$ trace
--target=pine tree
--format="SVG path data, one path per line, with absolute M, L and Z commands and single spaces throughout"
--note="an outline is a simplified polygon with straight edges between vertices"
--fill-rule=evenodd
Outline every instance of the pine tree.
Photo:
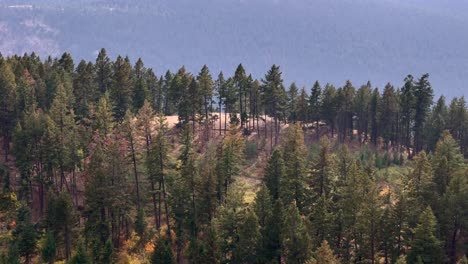
M 165 213 L 165 219 L 167 227 L 167 231 L 170 236 L 170 226 L 168 205 L 165 180 L 167 175 L 166 171 L 168 167 L 168 148 L 167 133 L 168 129 L 166 119 L 162 114 L 160 114 L 156 124 L 158 133 L 151 145 L 147 160 L 148 177 L 152 187 L 152 191 L 153 207 L 156 227 L 159 229 L 163 220 L 162 217 L 162 213 Z M 155 185 L 158 184 L 158 188 L 156 191 Z M 163 204 L 164 208 L 161 208 Z
M 281 183 L 285 174 L 285 170 L 284 161 L 282 158 L 282 154 L 279 149 L 275 149 L 272 154 L 268 162 L 264 178 L 265 184 L 270 194 L 275 201 L 279 198 L 280 192 Z
M 450 260 L 451 263 L 455 263 L 458 255 L 463 254 L 463 248 L 460 248 L 460 243 L 466 233 L 465 229 L 468 223 L 467 219 L 468 211 L 468 180 L 466 176 L 468 173 L 467 167 L 459 169 L 453 173 L 452 177 L 441 200 L 440 212 L 438 214 L 440 225 L 440 234 L 442 234 L 441 238 L 445 239 L 445 251 Z
M 274 140 L 273 137 L 273 130 L 271 131 L 272 135 L 271 141 L 274 142 L 275 147 L 278 143 L 279 135 L 279 121 L 282 116 L 284 116 L 284 112 L 286 107 L 286 92 L 284 88 L 280 70 L 279 66 L 273 65 L 267 73 L 262 81 L 263 83 L 264 105 L 266 106 L 265 113 L 273 117 L 274 123 Z
M 219 243 L 219 247 L 222 254 L 222 262 L 233 262 L 235 263 L 240 262 L 237 258 L 238 256 L 233 253 L 239 250 L 239 235 L 238 231 L 240 227 L 242 216 L 243 207 L 244 191 L 240 185 L 234 185 L 228 189 L 225 201 L 219 209 L 216 221 L 217 231 L 220 239 Z
M 93 114 L 93 121 L 91 125 L 93 131 L 98 130 L 101 136 L 106 137 L 111 133 L 114 127 L 114 119 L 112 113 L 112 106 L 109 99 L 108 95 L 106 94 L 99 99 L 96 109 Z
M 339 131 L 338 138 L 340 142 L 344 142 L 348 137 L 351 139 L 353 138 L 353 103 L 354 99 L 355 89 L 350 81 L 348 80 L 343 88 L 338 89 L 337 94 L 338 99 L 340 103 L 340 107 L 338 109 L 338 123 L 337 121 Z
M 118 56 L 113 66 L 112 84 L 109 90 L 110 90 L 109 96 L 112 103 L 114 107 L 114 116 L 118 121 L 122 120 L 126 112 L 132 105 L 132 83 L 131 76 L 132 68 L 129 61 L 128 57 L 124 58 Z
M 297 118 L 301 123 L 302 124 L 307 123 L 309 118 L 308 109 L 309 109 L 308 102 L 309 99 L 306 91 L 304 87 L 303 87 L 300 92 L 298 99 L 297 106 Z M 319 113 L 321 113 L 321 109 L 319 109 Z
M 311 119 L 312 122 L 315 122 L 315 130 L 317 135 L 317 139 L 319 139 L 320 135 L 319 130 L 319 122 L 322 116 L 321 113 L 322 101 L 321 103 L 322 97 L 322 90 L 320 85 L 318 81 L 316 81 L 313 86 L 311 92 L 311 94 L 309 98 L 309 115 Z
M 414 130 L 415 151 L 418 152 L 422 150 L 425 143 L 425 140 L 423 131 L 425 127 L 430 107 L 432 104 L 433 95 L 433 91 L 431 85 L 428 80 L 429 74 L 424 74 L 415 84 L 415 91 L 414 91 L 416 103 L 415 104 Z
M 203 106 L 205 118 L 205 130 L 206 136 L 205 140 L 208 141 L 209 137 L 208 130 L 209 118 L 208 114 L 209 110 L 209 108 L 211 105 L 213 93 L 213 85 L 214 87 L 213 81 L 208 68 L 205 64 L 197 77 L 197 82 L 198 80 L 200 92 L 203 99 Z
M 45 241 L 43 245 L 41 250 L 42 260 L 47 263 L 52 264 L 54 263 L 54 260 L 56 256 L 56 248 L 55 239 L 52 233 L 48 232 L 46 235 Z
M 321 244 L 319 248 L 315 251 L 314 256 L 314 261 L 311 263 L 322 264 L 338 264 L 339 262 L 335 257 L 333 253 L 333 251 L 326 240 L 324 240 Z
M 83 59 L 78 65 L 76 69 L 75 76 L 73 83 L 73 92 L 75 100 L 74 110 L 77 116 L 80 118 L 86 117 L 89 113 L 89 108 L 91 104 L 97 101 L 96 99 L 100 97 L 100 95 L 97 87 L 94 65 L 91 63 L 86 63 Z
M 359 143 L 367 142 L 368 138 L 369 128 L 369 124 L 370 104 L 372 91 L 370 82 L 366 83 L 368 84 L 362 86 L 357 90 L 354 103 L 354 107 L 356 115 L 356 126 L 358 138 Z
M 463 157 L 460 151 L 459 147 L 456 142 L 453 138 L 448 131 L 444 131 L 441 137 L 437 143 L 434 155 L 431 161 L 434 172 L 434 182 L 437 186 L 437 190 L 441 196 L 444 194 L 445 190 L 449 184 L 454 173 L 459 169 L 463 162 Z
M 391 142 L 393 146 L 396 141 L 396 130 L 398 119 L 397 121 L 398 111 L 398 105 L 397 96 L 394 88 L 389 82 L 385 87 L 382 96 L 381 102 L 379 106 L 380 110 L 380 116 L 379 114 L 381 120 L 379 120 L 381 132 L 379 133 L 382 135 L 387 151 L 389 148 L 389 143 Z
M 46 221 L 49 232 L 52 232 L 53 236 L 53 240 L 58 250 L 64 250 L 65 254 L 65 258 L 68 260 L 71 256 L 72 246 L 72 242 L 76 236 L 74 229 L 78 222 L 77 216 L 74 210 L 74 207 L 70 196 L 66 193 L 60 193 L 59 195 L 50 197 L 49 202 Z M 48 259 L 53 260 L 53 257 Z
M 374 146 L 377 146 L 378 137 L 380 136 L 379 112 L 378 110 L 381 103 L 381 99 L 380 94 L 377 88 L 375 88 L 372 93 L 370 105 L 370 118 L 371 140 Z
M 239 236 L 239 241 L 237 245 L 236 249 L 233 253 L 234 255 L 234 259 L 239 263 L 259 263 L 259 254 L 258 256 L 259 248 L 259 244 L 261 240 L 260 228 L 257 216 L 253 210 L 248 210 L 250 211 L 246 212 L 243 220 L 239 227 L 237 232 Z
M 426 131 L 426 136 L 428 140 L 428 150 L 434 150 L 438 141 L 441 136 L 443 132 L 447 127 L 446 123 L 448 119 L 448 110 L 445 104 L 445 97 L 441 96 L 438 100 L 436 104 L 433 108 L 428 121 L 428 128 Z
M 154 249 L 154 251 L 151 257 L 151 264 L 173 264 L 175 263 L 172 252 L 171 247 L 171 242 L 169 238 L 167 237 L 163 237 L 158 240 Z
M 282 151 L 285 164 L 285 174 L 280 183 L 280 196 L 284 203 L 291 203 L 292 201 L 296 202 L 297 206 L 302 213 L 305 208 L 307 192 L 306 191 L 307 186 L 306 179 L 307 174 L 306 171 L 306 161 L 305 163 L 306 149 L 304 143 L 303 131 L 299 125 L 291 125 L 286 129 L 284 140 L 282 143 Z
M 295 204 L 296 203 L 291 203 L 286 209 L 284 215 L 285 218 L 283 224 L 282 239 L 284 254 L 288 263 L 304 263 L 311 259 L 311 240 L 308 234 L 304 220 L 300 214 L 298 209 Z
M 13 242 L 17 247 L 18 256 L 19 255 L 25 258 L 25 264 L 30 264 L 34 253 L 36 252 L 36 246 L 37 236 L 36 231 L 33 224 L 31 220 L 31 215 L 30 210 L 24 206 L 19 209 L 17 219 L 17 224 L 15 229 L 12 234 L 13 236 Z
M 89 258 L 86 254 L 85 250 L 81 244 L 79 247 L 78 245 L 78 249 L 75 255 L 70 261 L 69 263 L 72 264 L 90 264 L 91 262 Z
M 292 83 L 289 88 L 288 92 L 288 105 L 289 113 L 288 120 L 293 123 L 296 123 L 298 120 L 298 89 L 295 83 Z
M 8 161 L 8 158 L 13 129 L 14 129 L 16 112 L 16 97 L 17 99 L 16 84 L 15 77 L 10 65 L 5 61 L 0 60 L 0 120 L 1 128 L 0 132 L 3 139 L 3 147 L 5 155 L 3 160 Z
M 441 242 L 437 239 L 435 235 L 437 222 L 432 210 L 428 206 L 421 214 L 419 218 L 419 222 L 417 226 L 414 230 L 414 237 L 411 243 L 411 248 L 407 256 L 407 261 L 410 263 L 416 263 L 420 259 L 424 263 L 443 263 L 444 257 L 442 251 Z
M 311 171 L 311 182 L 312 188 L 315 197 L 330 197 L 335 187 L 335 183 L 338 178 L 337 165 L 333 156 L 331 152 L 331 148 L 330 143 L 325 137 L 320 142 L 319 153 L 318 157 L 313 161 Z
M 98 86 L 98 88 L 101 94 L 102 94 L 106 93 L 112 84 L 112 64 L 107 54 L 106 49 L 102 48 L 99 53 L 96 59 L 95 65 L 96 77 L 96 82 Z
M 143 62 L 140 57 L 135 64 L 133 71 L 133 85 L 134 87 L 132 97 L 133 107 L 134 111 L 139 110 L 143 105 L 145 101 L 149 99 L 149 90 L 147 81 L 146 77 L 147 73 L 147 69 L 144 66 Z
M 333 139 L 335 130 L 336 122 L 337 110 L 338 106 L 336 89 L 333 85 L 329 84 L 327 84 L 324 88 L 322 94 L 322 101 L 321 114 L 324 120 L 331 129 L 331 136 Z
M 227 193 L 229 185 L 235 181 L 235 177 L 240 174 L 240 166 L 244 159 L 244 140 L 238 131 L 238 127 L 236 125 L 232 125 L 228 135 L 224 139 L 221 144 L 218 151 L 218 162 L 217 167 L 219 180 L 218 181 L 223 188 L 220 192 L 219 198 L 221 198 Z
M 401 115 L 402 127 L 403 132 L 402 135 L 402 143 L 409 149 L 412 143 L 411 138 L 412 125 L 414 121 L 414 112 L 415 114 L 414 107 L 416 102 L 415 93 L 415 89 L 413 77 L 412 75 L 408 75 L 404 80 L 404 85 L 401 90 L 399 103 L 400 102 Z

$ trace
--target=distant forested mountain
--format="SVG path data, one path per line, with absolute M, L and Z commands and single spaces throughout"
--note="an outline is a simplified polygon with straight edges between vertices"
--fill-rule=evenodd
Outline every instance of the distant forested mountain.
M 177 70 L 182 64 L 192 71 L 198 70 L 205 63 L 214 71 L 231 71 L 240 61 L 258 79 L 273 63 L 283 66 L 285 80 L 310 88 L 316 79 L 324 83 L 329 82 L 341 87 L 350 78 L 356 85 L 365 84 L 369 79 L 374 86 L 383 87 L 388 81 L 397 86 L 402 86 L 404 76 L 410 73 L 417 76 L 428 72 L 436 94 L 444 94 L 449 97 L 466 94 L 468 79 L 468 15 L 468 2 L 460 0 L 444 1 L 398 0 L 197 0 L 130 1 L 126 0 L 105 1 L 93 0 L 40 0 L 36 1 L 18 0 L 2 0 L 0 4 L 0 52 L 5 55 L 36 51 L 43 57 L 50 54 L 56 56 L 66 50 L 78 58 L 94 59 L 99 49 L 105 46 L 112 58 L 119 54 L 128 54 L 133 61 L 140 57 L 161 76 L 166 69 Z

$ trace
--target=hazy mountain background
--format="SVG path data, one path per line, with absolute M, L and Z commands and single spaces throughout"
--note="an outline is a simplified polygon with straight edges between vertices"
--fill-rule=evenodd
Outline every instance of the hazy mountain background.
M 427 71 L 437 95 L 442 93 L 449 96 L 468 95 L 468 1 L 464 0 L 285 0 L 172 0 L 154 1 L 118 0 L 110 1 L 88 0 L 15 0 L 0 0 L 0 52 L 5 55 L 35 51 L 42 56 L 58 55 L 67 50 L 77 59 L 94 60 L 99 49 L 104 46 L 113 58 L 118 54 L 128 55 L 133 62 L 140 57 L 160 75 L 167 69 L 176 70 L 183 64 L 191 71 L 196 72 L 206 63 L 214 75 L 221 70 L 229 74 L 233 73 L 237 64 L 241 63 L 257 78 L 261 78 L 273 63 L 281 65 L 286 83 L 296 81 L 297 85 L 310 87 L 316 79 L 323 83 L 330 82 L 340 86 L 349 78 L 356 87 L 370 80 L 374 85 L 381 87 L 388 81 L 397 86 L 401 86 L 404 77 L 410 73 L 418 77 Z

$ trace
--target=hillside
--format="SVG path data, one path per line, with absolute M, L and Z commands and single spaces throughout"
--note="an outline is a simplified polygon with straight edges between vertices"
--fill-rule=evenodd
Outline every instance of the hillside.
M 348 78 L 357 86 L 369 81 L 382 88 L 388 80 L 399 87 L 407 74 L 420 75 L 428 71 L 437 95 L 443 94 L 449 97 L 467 95 L 465 85 L 468 81 L 468 53 L 464 51 L 468 45 L 468 16 L 464 10 L 468 10 L 466 1 L 457 0 L 447 3 L 438 1 L 362 0 L 357 1 L 341 0 L 250 0 L 220 0 L 137 1 L 120 0 L 112 1 L 85 0 L 77 1 L 41 0 L 37 1 L 13 0 L 0 1 L 0 52 L 5 55 L 19 54 L 34 51 L 43 56 L 52 55 L 56 56 L 67 50 L 79 59 L 94 60 L 99 48 L 106 47 L 112 58 L 119 54 L 127 54 L 135 61 L 139 56 L 160 75 L 168 69 L 175 70 L 184 64 L 190 71 L 197 72 L 205 62 L 215 72 L 222 70 L 229 73 L 241 62 L 256 78 L 260 78 L 272 64 L 279 64 L 285 69 L 284 78 L 287 83 L 294 81 L 309 88 L 316 79 L 342 86 Z

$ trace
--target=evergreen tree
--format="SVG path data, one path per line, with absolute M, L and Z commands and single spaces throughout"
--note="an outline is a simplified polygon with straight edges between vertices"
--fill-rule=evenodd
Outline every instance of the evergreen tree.
M 443 132 L 447 128 L 446 122 L 448 119 L 448 110 L 445 104 L 445 97 L 441 96 L 438 100 L 431 113 L 428 122 L 428 128 L 426 131 L 426 136 L 428 140 L 428 150 L 434 150 L 439 139 Z
M 13 129 L 14 129 L 16 112 L 16 97 L 17 99 L 16 84 L 15 77 L 10 65 L 6 61 L 0 60 L 0 122 L 1 126 L 0 133 L 3 138 L 4 160 L 8 162 L 8 158 Z
M 324 120 L 331 129 L 331 133 L 332 139 L 334 136 L 336 122 L 337 110 L 338 106 L 336 89 L 333 85 L 329 84 L 328 84 L 324 87 L 322 95 L 322 101 L 321 114 Z
M 441 196 L 444 194 L 445 190 L 449 184 L 454 173 L 459 169 L 463 162 L 463 157 L 460 151 L 459 147 L 456 142 L 453 138 L 448 131 L 444 131 L 440 139 L 437 143 L 434 155 L 431 161 L 434 172 L 434 182 L 437 186 L 437 190 Z
M 435 236 L 437 221 L 432 211 L 428 206 L 421 214 L 419 218 L 419 222 L 417 226 L 414 230 L 414 237 L 411 243 L 411 248 L 407 256 L 407 261 L 410 263 L 417 263 L 418 261 L 422 261 L 422 263 L 443 263 L 444 259 L 441 246 L 441 242 Z
M 275 201 L 279 198 L 280 192 L 281 183 L 285 174 L 285 170 L 284 161 L 282 158 L 282 154 L 279 149 L 275 149 L 272 154 L 268 162 L 264 178 L 265 184 L 270 194 Z
M 322 197 L 320 196 L 330 197 L 332 192 L 334 191 L 335 183 L 337 181 L 338 175 L 337 168 L 334 157 L 332 156 L 330 142 L 325 138 L 320 141 L 319 154 L 317 158 L 313 161 L 311 171 L 311 179 L 310 179 L 315 198 L 316 197 Z
M 151 264 L 173 264 L 175 263 L 172 252 L 171 247 L 171 242 L 169 238 L 168 237 L 165 237 L 161 238 L 157 241 L 155 246 L 154 251 L 151 257 Z
M 45 241 L 43 245 L 41 250 L 42 260 L 47 263 L 52 264 L 54 263 L 54 260 L 56 256 L 56 248 L 55 239 L 52 233 L 48 232 L 46 235 Z
M 379 120 L 381 132 L 379 133 L 382 135 L 385 145 L 388 151 L 390 141 L 394 145 L 396 141 L 396 136 L 398 112 L 398 105 L 397 96 L 394 88 L 389 82 L 385 87 L 382 96 L 381 102 L 379 106 L 380 108 L 380 116 L 381 120 Z
M 339 262 L 335 257 L 331 248 L 326 240 L 324 240 L 321 244 L 319 248 L 315 251 L 314 256 L 315 260 L 311 263 L 324 264 L 338 264 Z
M 133 108 L 136 111 L 140 109 L 143 105 L 145 101 L 149 99 L 149 90 L 147 81 L 146 77 L 147 73 L 147 69 L 144 66 L 143 62 L 140 57 L 136 63 L 133 70 L 133 85 L 134 87 L 132 96 Z
M 311 94 L 309 98 L 309 115 L 311 119 L 312 122 L 315 122 L 315 130 L 317 135 L 317 139 L 319 139 L 320 135 L 319 130 L 319 122 L 322 116 L 321 113 L 322 101 L 321 103 L 322 89 L 318 81 L 316 81 L 313 86 L 311 92 Z
M 72 264 L 90 264 L 91 262 L 86 254 L 85 250 L 82 245 L 80 245 L 75 255 L 76 256 L 73 256 L 69 263 Z
M 303 87 L 300 92 L 297 102 L 297 119 L 303 124 L 308 122 L 309 117 L 308 108 L 309 110 L 308 101 L 309 99 L 306 91 L 304 87 Z M 319 113 L 321 113 L 321 109 L 319 109 Z
M 358 138 L 359 143 L 365 142 L 368 140 L 369 132 L 369 127 L 370 107 L 371 97 L 372 91 L 370 82 L 366 83 L 368 84 L 362 86 L 357 90 L 354 103 L 354 110 L 356 114 L 356 126 Z
M 89 108 L 92 103 L 96 102 L 100 95 L 95 81 L 96 79 L 94 66 L 91 62 L 87 63 L 83 60 L 78 64 L 76 69 L 75 76 L 73 83 L 73 94 L 75 99 L 74 110 L 77 116 L 81 118 L 86 117 L 89 113 Z
M 128 57 L 124 58 L 118 56 L 113 66 L 112 84 L 110 87 L 110 98 L 114 107 L 114 116 L 118 121 L 122 120 L 127 110 L 131 108 L 132 102 L 132 82 L 131 78 L 132 68 L 129 61 Z
M 13 238 L 13 242 L 17 248 L 18 255 L 24 257 L 25 261 L 25 264 L 30 264 L 33 256 L 36 251 L 36 246 L 37 236 L 36 231 L 33 224 L 31 220 L 31 215 L 30 211 L 27 207 L 23 206 L 18 210 L 17 223 L 15 230 L 12 232 Z M 12 253 L 12 257 L 14 259 L 13 255 L 17 255 Z
M 433 95 L 433 91 L 431 85 L 428 80 L 429 74 L 424 74 L 415 84 L 415 92 L 414 90 L 416 104 L 415 102 L 414 132 L 414 139 L 416 153 L 422 150 L 425 143 L 424 133 L 423 133 L 426 123 L 429 112 L 429 109 L 432 104 Z
M 197 82 L 198 80 L 200 92 L 203 99 L 203 107 L 205 118 L 205 122 L 206 136 L 205 140 L 209 139 L 208 129 L 209 119 L 208 113 L 211 105 L 213 93 L 213 85 L 214 87 L 213 81 L 208 68 L 205 64 L 197 77 Z
M 293 123 L 296 123 L 298 119 L 298 89 L 295 83 L 292 83 L 289 88 L 288 92 L 288 105 L 289 113 L 288 120 Z
M 261 241 L 260 232 L 260 228 L 257 216 L 253 210 L 248 210 L 250 211 L 246 212 L 243 220 L 239 227 L 237 232 L 239 236 L 239 241 L 235 250 L 233 253 L 234 255 L 234 259 L 239 263 L 258 263 L 259 261 L 258 256 L 259 248 L 259 244 Z
M 401 90 L 400 95 L 400 101 L 399 99 L 401 112 L 402 129 L 403 133 L 402 137 L 402 141 L 407 147 L 409 149 L 412 143 L 411 138 L 412 125 L 414 121 L 414 113 L 415 115 L 414 107 L 416 102 L 415 93 L 415 87 L 413 77 L 412 75 L 408 75 L 404 80 L 404 85 Z
M 287 263 L 304 263 L 311 259 L 311 240 L 306 229 L 306 226 L 303 219 L 299 213 L 298 207 L 293 203 L 286 208 L 284 215 L 285 218 L 283 224 L 282 238 L 283 242 L 283 248 Z
M 95 66 L 96 76 L 96 82 L 99 90 L 101 94 L 105 94 L 112 84 L 112 64 L 107 54 L 106 49 L 102 48 L 99 53 L 96 59 Z
M 299 125 L 290 125 L 285 132 L 284 142 L 282 142 L 282 151 L 285 164 L 285 171 L 284 176 L 281 180 L 280 185 L 280 196 L 284 203 L 290 203 L 294 201 L 301 212 L 305 210 L 307 196 L 306 187 L 307 189 L 306 178 L 307 175 L 306 170 L 306 161 L 305 163 L 306 150 L 304 143 L 303 131 Z
M 266 107 L 265 112 L 269 115 L 273 117 L 274 123 L 274 133 L 271 130 L 271 140 L 274 144 L 276 146 L 278 142 L 279 134 L 279 121 L 282 116 L 284 117 L 284 114 L 286 106 L 286 92 L 284 88 L 280 70 L 279 66 L 273 65 L 267 73 L 262 81 L 263 85 L 264 103 Z M 273 140 L 273 133 L 275 138 Z

